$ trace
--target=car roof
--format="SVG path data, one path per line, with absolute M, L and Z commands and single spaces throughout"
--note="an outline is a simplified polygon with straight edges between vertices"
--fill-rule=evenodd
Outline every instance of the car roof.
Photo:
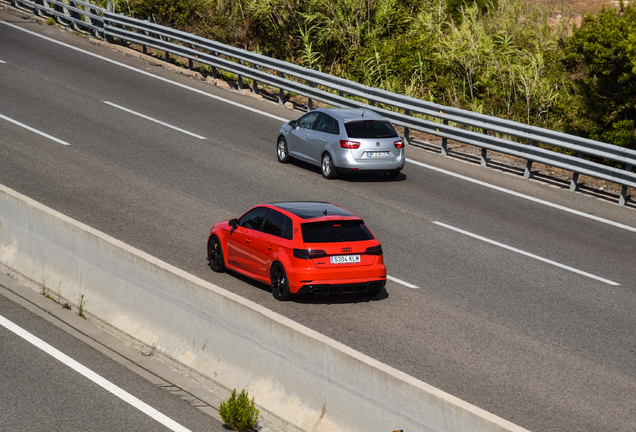
M 324 112 L 332 116 L 345 122 L 357 120 L 380 120 L 389 121 L 379 114 L 373 111 L 368 109 L 340 108 L 321 108 L 316 111 Z
M 302 219 L 321 219 L 325 220 L 334 219 L 359 219 L 359 217 L 344 208 L 334 204 L 326 202 L 308 202 L 291 202 L 271 203 L 270 205 L 286 211 Z

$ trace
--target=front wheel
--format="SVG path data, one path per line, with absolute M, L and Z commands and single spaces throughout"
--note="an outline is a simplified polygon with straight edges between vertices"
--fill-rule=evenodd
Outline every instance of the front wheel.
M 289 288 L 289 283 L 287 278 L 286 273 L 282 265 L 276 262 L 272 267 L 270 272 L 271 284 L 272 293 L 274 298 L 280 301 L 285 301 L 290 299 L 291 295 Z
M 277 155 L 278 161 L 282 163 L 286 163 L 288 162 L 290 157 L 289 154 L 288 146 L 284 137 L 280 136 L 278 140 L 277 147 Z
M 329 153 L 324 153 L 322 157 L 321 166 L 322 176 L 327 179 L 333 179 L 337 178 L 337 173 L 333 164 L 333 161 Z
M 213 235 L 210 239 L 208 245 L 208 261 L 209 265 L 213 271 L 218 272 L 222 272 L 225 270 L 225 266 L 222 247 L 220 241 L 217 236 Z

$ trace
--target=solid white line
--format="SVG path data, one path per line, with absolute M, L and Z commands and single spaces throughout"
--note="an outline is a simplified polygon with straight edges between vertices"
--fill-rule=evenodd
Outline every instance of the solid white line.
M 5 64 L 6 64 L 6 62 L 2 60 L 0 60 L 0 63 Z
M 281 121 L 287 122 L 288 120 L 278 116 L 229 100 L 183 84 L 175 82 L 170 80 L 133 67 L 116 61 L 82 49 L 73 46 L 25 29 L 13 24 L 0 20 L 0 23 L 5 25 L 30 34 L 40 38 L 51 42 L 85 54 L 125 68 L 130 70 L 167 83 L 211 98 L 255 113 Z
M 425 168 L 429 169 L 483 186 L 521 198 L 525 199 L 560 210 L 613 226 L 619 228 L 634 232 L 636 232 L 636 227 L 633 227 L 602 218 L 586 213 L 572 209 L 556 204 L 507 189 L 465 176 L 417 161 L 407 158 L 406 161 Z
M 409 283 L 396 278 L 391 276 L 387 275 L 387 279 L 397 283 L 405 286 L 409 288 L 415 289 L 419 289 L 420 288 L 416 286 Z
M 59 143 L 63 145 L 71 146 L 70 145 L 70 144 L 66 142 L 35 129 L 24 124 L 14 120 L 10 118 L 0 114 L 0 118 L 7 120 L 7 121 L 26 129 L 42 136 Z
M 113 394 L 141 411 L 173 431 L 177 431 L 188 432 L 189 430 L 125 391 L 113 384 L 45 342 L 0 315 L 0 324 L 9 330 L 45 352 L 64 364 Z
M 457 232 L 483 241 L 491 244 L 520 254 L 555 266 L 605 283 L 614 286 L 619 286 L 620 284 L 582 271 L 538 256 L 500 243 L 486 238 L 440 222 L 435 221 L 433 223 L 446 228 Z
M 134 111 L 120 106 L 113 103 L 106 101 L 102 101 L 106 104 L 114 107 L 137 116 L 141 117 L 150 121 L 160 124 L 164 126 L 178 131 L 189 135 L 199 139 L 205 140 L 207 138 L 190 132 L 171 125 L 155 119 Z

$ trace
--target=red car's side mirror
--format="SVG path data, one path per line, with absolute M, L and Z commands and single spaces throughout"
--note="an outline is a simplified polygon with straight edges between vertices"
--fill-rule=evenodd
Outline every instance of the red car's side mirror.
M 231 219 L 228 223 L 228 224 L 230 227 L 234 227 L 238 226 L 238 219 L 234 218 L 235 219 Z

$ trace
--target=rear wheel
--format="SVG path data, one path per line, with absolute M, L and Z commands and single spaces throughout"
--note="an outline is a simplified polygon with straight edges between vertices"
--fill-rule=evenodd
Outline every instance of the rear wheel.
M 212 236 L 209 241 L 208 246 L 208 261 L 209 265 L 213 271 L 218 272 L 224 272 L 225 268 L 223 253 L 222 247 L 220 241 L 217 236 Z
M 289 285 L 286 273 L 282 265 L 276 262 L 272 267 L 270 272 L 272 295 L 273 293 L 274 298 L 280 301 L 285 301 L 290 299 L 291 295 L 289 289 Z
M 288 162 L 290 157 L 289 156 L 288 146 L 284 137 L 280 136 L 278 140 L 277 147 L 277 155 L 278 161 L 282 163 L 286 163 Z
M 333 164 L 333 160 L 329 153 L 324 153 L 322 157 L 321 164 L 321 169 L 323 177 L 327 179 L 333 179 L 337 178 L 337 173 Z

